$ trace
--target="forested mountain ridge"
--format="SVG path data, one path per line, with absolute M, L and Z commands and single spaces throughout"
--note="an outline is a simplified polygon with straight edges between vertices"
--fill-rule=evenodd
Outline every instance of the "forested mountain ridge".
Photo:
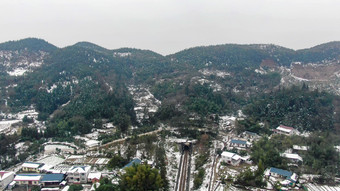
M 1 93 L 2 99 L 1 104 L 2 112 L 16 112 L 32 106 L 39 112 L 39 120 L 48 121 L 46 136 L 56 135 L 61 136 L 67 131 L 72 135 L 89 132 L 93 126 L 102 119 L 109 121 L 120 127 L 120 131 L 125 131 L 132 125 L 154 124 L 158 122 L 175 122 L 179 125 L 195 125 L 188 118 L 200 118 L 204 127 L 206 117 L 212 114 L 222 114 L 234 113 L 247 107 L 249 112 L 250 104 L 254 104 L 252 100 L 258 96 L 266 96 L 284 87 L 288 88 L 293 84 L 301 85 L 304 83 L 312 90 L 323 86 L 319 79 L 311 80 L 300 77 L 301 72 L 296 72 L 297 65 L 291 63 L 300 63 L 303 71 L 311 61 L 319 67 L 333 67 L 332 74 L 335 81 L 323 89 L 333 93 L 338 91 L 337 76 L 340 51 L 338 42 L 333 42 L 298 51 L 274 45 L 257 44 L 253 45 L 244 45 L 230 44 L 213 46 L 190 48 L 168 56 L 163 56 L 152 51 L 129 48 L 110 50 L 88 42 L 80 42 L 64 48 L 58 48 L 40 39 L 30 38 L 18 41 L 12 41 L 0 44 L 0 65 L 6 69 L 1 72 Z M 136 106 L 144 100 L 135 96 L 140 91 L 147 92 L 146 99 L 153 99 L 149 105 Z M 25 58 L 25 67 L 22 67 L 23 59 L 13 59 L 13 55 Z M 137 109 L 144 114 L 139 116 L 144 116 L 137 120 L 136 115 Z M 264 120 L 263 116 L 253 116 L 258 122 Z M 332 125 L 332 119 L 328 119 L 327 128 Z M 20 68 L 20 72 L 12 73 Z M 303 72 L 304 77 L 309 76 Z M 273 124 L 277 125 L 278 119 Z M 314 128 L 315 124 L 309 125 Z

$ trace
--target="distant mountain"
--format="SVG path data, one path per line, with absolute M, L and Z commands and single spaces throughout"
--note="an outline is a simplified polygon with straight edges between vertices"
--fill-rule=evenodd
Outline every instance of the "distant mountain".
M 203 118 L 211 114 L 221 114 L 231 113 L 243 108 L 256 97 L 293 85 L 307 85 L 312 89 L 319 89 L 334 93 L 339 95 L 340 59 L 340 42 L 332 42 L 297 51 L 279 46 L 270 44 L 239 45 L 235 44 L 196 47 L 187 49 L 168 56 L 163 56 L 153 51 L 130 48 L 123 48 L 110 50 L 89 42 L 80 42 L 64 48 L 58 48 L 41 39 L 30 38 L 17 41 L 11 41 L 0 44 L 0 88 L 2 99 L 0 103 L 1 111 L 14 112 L 34 106 L 39 113 L 39 119 L 48 121 L 46 136 L 58 135 L 62 137 L 65 132 L 71 132 L 68 136 L 89 132 L 94 125 L 103 120 L 114 123 L 123 132 L 131 125 L 140 126 L 147 124 L 151 125 L 161 121 L 171 120 L 185 126 L 198 125 L 187 119 L 192 118 Z M 197 123 L 203 125 L 207 120 Z M 330 78 L 320 78 L 326 75 Z
M 35 38 L 26 38 L 26 39 L 15 41 L 11 41 L 5 42 L 0 44 L 0 50 L 15 51 L 26 50 L 33 51 L 37 51 L 52 52 L 58 49 L 57 47 L 49 43 L 44 40 Z
M 339 41 L 336 41 L 332 42 L 326 43 L 307 49 L 298 50 L 297 52 L 297 56 L 295 59 L 296 61 L 300 61 L 304 63 L 320 63 L 330 61 L 336 61 L 340 60 L 340 43 Z

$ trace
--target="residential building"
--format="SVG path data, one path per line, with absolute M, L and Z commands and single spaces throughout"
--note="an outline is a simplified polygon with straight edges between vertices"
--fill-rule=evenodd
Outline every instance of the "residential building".
M 34 172 L 38 173 L 40 172 L 39 169 L 41 167 L 45 164 L 41 163 L 27 162 L 26 162 L 22 164 L 22 166 L 21 171 L 26 172 Z
M 249 131 L 244 131 L 240 136 L 240 137 L 248 140 L 251 141 L 259 139 L 261 137 L 257 134 Z
M 241 160 L 241 156 L 240 156 L 237 154 L 225 151 L 223 152 L 222 152 L 221 156 L 221 160 L 226 163 L 230 165 L 237 166 L 240 164 Z
M 277 127 L 274 131 L 275 133 L 289 136 L 293 135 L 297 135 L 299 132 L 295 129 L 293 127 L 283 126 L 285 125 L 281 125 Z
M 72 166 L 67 172 L 67 179 L 69 183 L 87 183 L 88 176 L 90 172 L 91 168 L 91 166 Z
M 244 149 L 250 147 L 251 147 L 251 143 L 248 142 L 243 140 L 233 139 L 230 141 L 230 147 L 234 147 Z
M 307 146 L 305 146 L 293 145 L 293 151 L 296 152 L 303 151 L 307 151 L 309 147 Z
M 42 177 L 40 174 L 19 174 L 21 175 L 16 175 L 14 179 L 15 182 L 19 185 L 30 185 L 28 186 L 32 185 L 32 186 L 34 185 L 38 185 L 36 186 L 40 185 L 40 181 Z
M 0 171 L 0 190 L 3 190 L 13 181 L 15 174 L 14 172 Z
M 265 176 L 269 177 L 267 178 L 271 178 L 273 177 L 276 179 L 273 179 L 279 181 L 281 185 L 288 186 L 294 186 L 297 181 L 298 177 L 297 174 L 289 171 L 272 167 L 271 168 L 266 170 L 265 172 Z
M 133 165 L 134 164 L 140 164 L 141 162 L 142 161 L 138 158 L 134 158 L 133 160 L 122 168 L 123 169 L 127 167 L 129 167 Z
M 302 157 L 297 154 L 289 153 L 282 153 L 281 156 L 288 159 L 292 162 L 296 163 L 300 162 L 304 162 L 303 161 Z
M 102 173 L 100 172 L 91 173 L 93 172 L 89 173 L 88 179 L 88 183 L 89 182 L 95 183 L 100 181 L 102 177 Z
M 59 186 L 62 181 L 64 180 L 66 175 L 61 173 L 57 173 L 59 174 L 47 174 L 43 175 L 43 176 L 40 182 L 41 182 L 44 187 L 50 187 Z

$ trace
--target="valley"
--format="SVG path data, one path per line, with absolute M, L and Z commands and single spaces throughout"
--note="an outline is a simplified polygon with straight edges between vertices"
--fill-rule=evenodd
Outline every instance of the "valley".
M 164 56 L 151 51 L 129 48 L 110 50 L 88 42 L 81 42 L 65 48 L 59 48 L 41 39 L 29 38 L 0 44 L 0 151 L 1 173 L 13 174 L 12 182 L 2 188 L 18 190 L 28 187 L 35 189 L 54 188 L 60 190 L 81 185 L 83 190 L 184 190 L 202 190 L 211 191 L 234 190 L 297 190 L 322 188 L 326 190 L 339 189 L 340 101 L 340 42 L 332 42 L 301 50 L 293 50 L 279 46 L 262 44 L 248 45 L 231 44 L 190 48 L 171 55 Z M 51 173 L 61 177 L 60 182 L 49 185 L 44 181 Z M 136 173 L 141 174 L 140 179 L 134 178 Z M 145 184 L 134 187 L 139 181 Z

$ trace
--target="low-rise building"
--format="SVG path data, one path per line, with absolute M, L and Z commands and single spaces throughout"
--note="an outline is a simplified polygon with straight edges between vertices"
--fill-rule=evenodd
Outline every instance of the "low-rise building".
M 36 185 L 36 186 L 40 185 L 40 181 L 42 177 L 40 174 L 19 174 L 21 175 L 16 175 L 14 179 L 14 181 L 15 181 L 17 185 L 30 185 L 28 186 L 32 185 L 32 186 Z
M 13 181 L 15 174 L 14 172 L 0 171 L 0 189 L 2 190 L 6 189 L 7 186 Z
M 297 154 L 291 153 L 282 153 L 281 156 L 285 158 L 286 158 L 292 162 L 296 163 L 300 162 L 304 162 L 303 161 L 302 157 Z
M 271 179 L 271 177 L 272 177 L 276 178 L 273 180 L 280 182 L 281 185 L 288 186 L 295 186 L 295 182 L 296 183 L 298 178 L 297 174 L 289 171 L 272 167 L 271 168 L 266 170 L 264 175 Z
M 230 147 L 240 148 L 243 149 L 251 147 L 251 143 L 248 142 L 243 140 L 233 139 L 230 141 Z
M 261 137 L 256 133 L 248 131 L 244 131 L 240 136 L 242 138 L 246 139 L 250 141 L 253 141 L 258 139 Z
M 43 176 L 40 182 L 41 182 L 41 184 L 45 187 L 50 187 L 59 186 L 62 181 L 64 180 L 66 175 L 61 173 L 56 173 L 58 174 L 47 174 L 43 175 Z
M 90 174 L 91 166 L 73 166 L 68 170 L 67 175 L 67 179 L 69 183 L 87 183 L 89 172 Z
M 26 172 L 34 172 L 38 173 L 40 172 L 39 169 L 41 167 L 45 164 L 42 163 L 28 162 L 26 162 L 22 164 L 22 166 L 21 171 Z
M 89 172 L 88 181 L 89 182 L 95 183 L 100 181 L 102 177 L 102 173 L 100 172 L 91 172 L 90 174 Z
M 221 160 L 226 163 L 230 165 L 237 166 L 240 164 L 241 160 L 241 156 L 240 156 L 237 154 L 225 151 L 223 152 L 222 152 L 221 156 Z
M 305 146 L 293 145 L 293 151 L 296 152 L 303 151 L 307 151 L 309 147 L 307 146 Z
M 295 129 L 293 127 L 283 126 L 285 125 L 281 125 L 277 127 L 274 131 L 275 133 L 289 136 L 293 135 L 297 135 L 299 132 Z

